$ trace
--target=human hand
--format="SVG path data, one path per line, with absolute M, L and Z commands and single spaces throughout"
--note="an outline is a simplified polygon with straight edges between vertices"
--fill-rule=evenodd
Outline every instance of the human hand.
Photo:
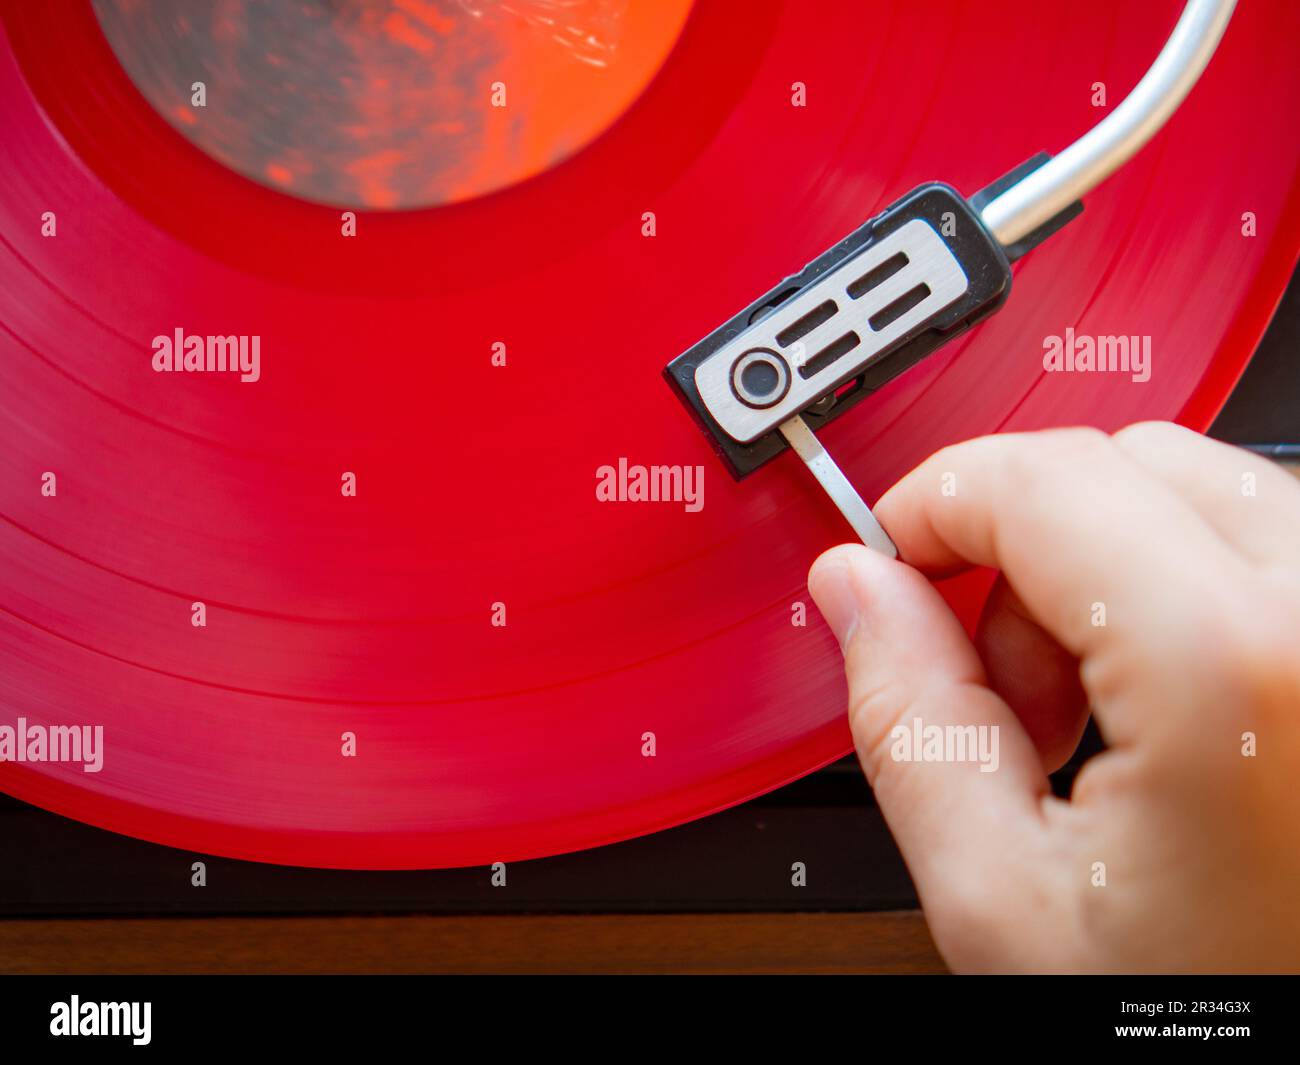
M 953 969 L 1003 971 L 1296 971 L 1300 956 L 1300 483 L 1262 458 L 1166 423 L 1142 423 L 1108 436 L 1096 430 L 1072 429 L 981 438 L 941 450 L 893 486 L 874 510 L 908 565 L 849 544 L 827 551 L 812 566 L 808 588 L 845 649 L 851 728 L 862 765 L 913 876 L 937 946 Z M 917 718 L 925 726 L 995 726 L 997 770 L 983 772 L 978 761 L 898 761 Z M 947 575 L 973 564 L 1000 569 L 973 642 L 924 575 Z M 1078 773 L 1069 802 L 1051 796 L 1047 775 L 1070 757 L 1091 708 L 1108 748 Z

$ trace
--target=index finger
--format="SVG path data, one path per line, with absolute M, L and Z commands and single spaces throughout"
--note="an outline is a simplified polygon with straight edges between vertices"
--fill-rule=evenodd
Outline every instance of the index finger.
M 1082 658 L 1119 639 L 1134 638 L 1156 651 L 1162 643 L 1184 658 L 1203 636 L 1192 630 L 1219 599 L 1225 578 L 1245 564 L 1184 500 L 1126 455 L 1106 434 L 1090 429 L 1069 429 L 979 438 L 938 451 L 889 490 L 877 505 L 875 513 L 897 545 L 902 559 L 924 570 L 943 570 L 971 563 L 999 568 L 1027 608 L 1065 648 Z

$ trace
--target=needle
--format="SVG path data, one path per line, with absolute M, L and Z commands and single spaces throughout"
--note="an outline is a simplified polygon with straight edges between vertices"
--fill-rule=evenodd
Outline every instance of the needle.
M 837 465 L 801 416 L 796 415 L 779 426 L 779 431 L 803 461 L 836 505 L 862 541 L 867 546 L 892 558 L 897 558 L 897 548 L 878 522 L 865 502 Z

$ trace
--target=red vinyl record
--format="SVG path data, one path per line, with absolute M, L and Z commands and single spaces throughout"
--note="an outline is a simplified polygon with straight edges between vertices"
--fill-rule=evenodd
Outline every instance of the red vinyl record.
M 169 36 L 132 3 L 3 3 L 0 128 L 5 154 L 0 245 L 0 726 L 102 726 L 102 763 L 0 762 L 0 790 L 105 829 L 200 852 L 278 863 L 350 868 L 445 867 L 524 859 L 616 841 L 699 817 L 781 785 L 850 751 L 840 653 L 805 592 L 808 564 L 851 531 L 792 453 L 736 483 L 661 376 L 665 363 L 916 184 L 943 179 L 968 196 L 1041 150 L 1060 151 L 1123 99 L 1164 44 L 1181 3 L 795 2 L 363 3 L 326 6 L 348 25 L 317 25 L 317 4 L 282 4 L 297 41 L 320 31 L 319 83 L 280 73 L 298 63 L 239 22 L 239 4 L 193 5 Z M 1261 335 L 1296 262 L 1300 7 L 1282 0 L 1247 0 L 1188 100 L 1139 156 L 1085 200 L 1085 214 L 1019 262 L 1007 307 L 825 428 L 824 442 L 868 500 L 940 445 L 998 430 L 1171 418 L 1204 429 L 1227 396 Z M 1044 338 L 1065 333 L 1150 336 L 1150 376 L 1043 372 Z M 700 503 L 598 500 L 599 469 L 621 463 L 703 469 Z M 157 349 L 192 335 L 258 338 L 255 373 L 155 372 Z M 976 574 L 944 587 L 964 619 L 975 616 L 988 578 Z M 408 79 L 413 106 L 375 111 Z M 493 126 L 497 82 L 512 125 Z

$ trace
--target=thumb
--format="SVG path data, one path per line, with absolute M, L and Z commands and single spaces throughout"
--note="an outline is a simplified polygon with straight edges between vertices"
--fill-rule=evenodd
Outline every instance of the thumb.
M 846 662 L 850 723 L 859 759 L 928 911 L 938 896 L 1005 884 L 1007 859 L 1024 851 L 1024 835 L 1042 828 L 1039 801 L 1050 789 L 1035 747 L 1012 710 L 986 686 L 982 664 L 965 631 L 936 590 L 917 570 L 855 544 L 827 551 L 812 565 L 808 590 L 841 643 Z

